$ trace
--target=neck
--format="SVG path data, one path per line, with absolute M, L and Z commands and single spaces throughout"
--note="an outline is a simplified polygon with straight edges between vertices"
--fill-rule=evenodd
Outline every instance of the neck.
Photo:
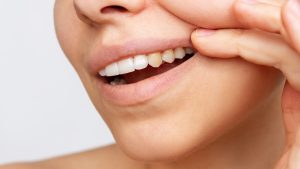
M 205 148 L 194 153 L 185 159 L 170 163 L 148 164 L 146 168 L 150 169 L 216 169 L 260 169 L 272 168 L 282 152 L 284 145 L 284 128 L 282 118 L 280 95 L 271 101 L 263 105 L 244 122 Z

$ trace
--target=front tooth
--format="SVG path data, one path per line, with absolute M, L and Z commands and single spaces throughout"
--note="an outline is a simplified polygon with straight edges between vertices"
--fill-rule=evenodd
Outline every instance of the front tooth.
M 130 73 L 135 71 L 133 60 L 133 58 L 129 58 L 122 60 L 118 62 L 118 70 L 119 74 L 125 74 Z
M 134 57 L 134 68 L 137 70 L 141 70 L 147 67 L 148 65 L 148 59 L 146 55 L 138 55 Z
M 105 71 L 105 69 L 102 70 L 98 73 L 102 76 L 106 76 Z
M 148 60 L 150 66 L 151 64 L 151 66 L 156 68 L 159 67 L 162 63 L 162 58 L 160 53 L 153 53 L 148 55 Z
M 185 55 L 185 50 L 182 48 L 177 48 L 174 50 L 175 56 L 175 58 L 178 59 L 183 59 Z
M 162 56 L 162 60 L 168 63 L 173 63 L 175 59 L 174 51 L 170 49 L 171 50 L 166 50 L 168 51 L 163 52 Z
M 105 72 L 106 76 L 115 76 L 119 75 L 118 67 L 117 63 L 112 63 L 114 64 L 109 65 L 105 68 Z
M 191 48 L 185 48 L 185 53 L 187 54 L 191 54 L 195 53 L 193 49 Z

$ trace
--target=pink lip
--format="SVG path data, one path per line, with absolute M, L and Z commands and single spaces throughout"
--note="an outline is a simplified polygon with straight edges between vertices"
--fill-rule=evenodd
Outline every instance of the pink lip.
M 103 69 L 108 65 L 119 60 L 140 54 L 147 54 L 149 53 L 163 51 L 169 49 L 173 49 L 179 47 L 192 47 L 191 42 L 189 37 L 187 38 L 181 38 L 165 40 L 156 39 L 134 40 L 126 42 L 121 45 L 117 45 L 107 46 L 103 45 L 96 49 L 87 59 L 87 67 L 90 72 L 91 73 L 96 75 L 99 71 Z
M 98 71 L 104 68 L 111 63 L 115 62 L 124 58 L 140 54 L 145 54 L 159 51 L 163 51 L 169 49 L 173 49 L 179 47 L 190 47 L 192 46 L 189 38 L 165 40 L 150 39 L 144 40 L 138 40 L 127 42 L 120 46 L 102 46 L 90 57 L 87 63 L 88 69 L 93 74 L 97 75 L 96 84 L 104 99 L 112 103 L 123 106 L 133 105 L 141 103 L 151 99 L 167 90 L 172 86 L 178 84 L 175 82 L 183 78 L 185 74 L 192 68 L 195 61 L 196 57 L 192 58 L 178 66 L 166 72 L 161 74 L 141 81 L 136 83 L 124 85 L 117 86 L 113 86 L 109 84 L 102 78 L 98 76 Z
M 125 106 L 134 105 L 148 101 L 166 91 L 172 87 L 177 85 L 179 81 L 183 79 L 194 66 L 197 61 L 198 57 L 200 57 L 198 53 L 196 55 L 185 62 L 174 68 L 166 72 L 141 81 L 136 83 L 130 84 L 125 85 L 113 86 L 105 82 L 102 78 L 97 79 L 97 86 L 99 90 L 104 98 L 106 100 L 117 105 Z

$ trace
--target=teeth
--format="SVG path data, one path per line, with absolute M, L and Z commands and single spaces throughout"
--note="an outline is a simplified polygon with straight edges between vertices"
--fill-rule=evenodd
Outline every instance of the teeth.
M 109 65 L 105 68 L 105 72 L 106 76 L 115 76 L 119 75 L 118 66 L 118 64 L 116 63 L 112 63 L 114 64 Z
M 102 76 L 106 76 L 105 70 L 102 70 L 98 73 Z
M 160 53 L 151 53 L 153 54 L 149 54 L 148 57 L 149 65 L 156 68 L 160 66 L 162 63 L 162 57 Z
M 184 49 L 186 54 L 194 54 L 195 53 L 193 49 L 191 48 L 186 48 Z
M 146 55 L 138 55 L 134 57 L 134 68 L 137 70 L 141 70 L 147 67 L 148 65 L 148 59 Z
M 119 77 L 115 77 L 113 81 L 110 82 L 111 85 L 122 85 L 127 84 L 125 80 Z
M 149 65 L 153 67 L 157 68 L 161 66 L 163 62 L 172 63 L 173 63 L 175 59 L 182 59 L 184 58 L 186 54 L 191 54 L 195 53 L 193 49 L 191 48 L 177 48 L 175 49 L 170 49 L 163 52 L 162 53 L 158 52 L 146 55 L 139 55 L 116 62 L 109 65 L 104 69 L 100 71 L 99 70 L 99 75 L 102 76 L 115 76 L 130 73 L 135 71 L 136 70 L 140 70 L 144 69 Z M 122 78 L 122 80 L 114 79 L 116 80 L 112 81 L 112 85 L 122 84 L 124 83 L 126 84 Z
M 125 74 L 130 73 L 135 71 L 133 60 L 133 58 L 129 58 L 122 60 L 118 62 L 118 68 L 119 74 Z
M 164 52 L 163 52 L 162 56 L 162 60 L 168 63 L 173 63 L 175 59 L 175 55 L 173 50 L 169 49 L 171 50 L 168 50 Z
M 177 48 L 174 50 L 175 58 L 178 59 L 183 59 L 186 54 L 184 49 L 182 48 Z

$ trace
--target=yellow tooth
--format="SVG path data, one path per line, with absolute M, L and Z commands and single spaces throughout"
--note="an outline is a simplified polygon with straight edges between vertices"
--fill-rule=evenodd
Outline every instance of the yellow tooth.
M 162 63 L 162 58 L 160 53 L 151 53 L 153 54 L 149 54 L 148 57 L 149 65 L 156 68 L 159 67 Z
M 191 48 L 184 48 L 186 54 L 191 54 L 195 53 L 193 49 Z
M 183 59 L 185 55 L 185 50 L 182 48 L 177 48 L 174 50 L 175 58 L 178 59 Z
M 163 52 L 162 56 L 162 60 L 168 63 L 173 63 L 175 59 L 174 51 L 171 49 L 169 50 L 168 50 L 164 52 Z

